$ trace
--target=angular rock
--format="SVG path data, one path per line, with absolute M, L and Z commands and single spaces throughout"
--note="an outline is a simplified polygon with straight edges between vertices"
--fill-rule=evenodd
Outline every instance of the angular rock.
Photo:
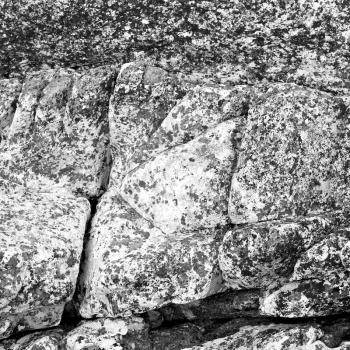
M 350 224 L 350 219 L 348 211 L 338 211 L 317 216 L 297 217 L 295 219 L 271 221 L 254 224 L 249 224 L 227 232 L 220 247 L 219 262 L 223 277 L 228 286 L 235 289 L 264 288 L 268 287 L 272 284 L 282 284 L 290 279 L 298 279 L 298 277 L 292 277 L 293 270 L 299 259 L 307 249 L 315 245 L 334 232 L 348 228 Z M 308 270 L 300 279 L 309 278 L 321 278 L 328 277 L 328 270 L 320 269 L 318 276 L 312 271 Z
M 257 350 L 262 349 L 277 350 L 298 349 L 299 346 L 303 346 L 311 344 L 318 340 L 322 335 L 322 331 L 318 328 L 310 326 L 277 325 L 260 326 L 250 327 L 242 327 L 239 332 L 227 337 L 214 340 L 203 344 L 203 345 L 185 349 L 182 350 L 229 350 L 233 349 L 238 350 L 255 349 Z
M 236 126 L 235 121 L 227 121 L 220 124 L 187 143 L 165 151 L 127 174 L 120 189 L 122 197 L 142 216 L 166 233 L 200 230 L 226 224 L 228 220 L 227 209 L 231 178 L 236 156 L 236 151 L 232 139 Z
M 299 317 L 322 316 L 332 314 L 342 313 L 350 310 L 350 287 L 349 283 L 350 273 L 349 269 L 350 259 L 349 249 L 350 245 L 350 231 L 348 226 L 334 231 L 330 235 L 320 242 L 314 245 L 303 254 L 295 265 L 294 272 L 290 279 L 291 282 L 274 291 L 267 291 L 261 303 L 261 309 L 262 313 L 270 315 L 286 317 Z
M 247 124 L 244 130 L 239 156 L 237 170 L 233 175 L 230 199 L 229 214 L 233 223 L 243 223 L 269 220 L 308 214 L 316 214 L 335 209 L 341 209 L 349 203 L 349 192 L 347 183 L 349 156 L 348 148 L 350 143 L 348 130 L 349 120 L 343 101 L 328 94 L 291 84 L 276 84 L 271 87 L 249 111 Z
M 0 342 L 0 350 L 61 350 L 63 345 L 63 338 L 64 334 L 62 330 L 56 329 L 55 330 L 42 332 L 37 332 L 23 336 L 17 340 L 6 340 L 1 344 Z
M 217 252 L 218 244 L 216 236 L 221 230 L 203 230 L 197 233 L 188 233 L 184 236 L 178 235 L 174 236 L 166 235 L 143 218 L 117 195 L 113 195 L 110 190 L 103 198 L 102 202 L 98 206 L 97 213 L 93 220 L 90 238 L 86 251 L 87 260 L 83 264 L 85 273 L 81 276 L 80 313 L 85 318 L 90 318 L 96 316 L 116 316 L 130 312 L 142 312 L 156 308 L 169 303 L 184 303 L 206 297 L 206 296 L 222 290 L 221 277 L 217 269 Z
M 129 168 L 128 163 L 133 154 L 142 144 L 147 143 L 148 139 L 157 129 L 168 113 L 175 104 L 178 98 L 185 93 L 181 91 L 181 87 L 175 78 L 162 69 L 148 65 L 147 62 L 134 62 L 123 65 L 118 76 L 113 94 L 110 102 L 109 113 L 111 148 L 114 161 L 111 176 L 111 182 L 119 186 L 121 180 Z
M 64 186 L 77 193 L 81 193 L 89 197 L 99 195 L 105 186 L 108 175 L 108 107 L 110 92 L 114 81 L 115 71 L 114 67 L 101 67 L 79 74 L 69 70 L 50 70 L 37 72 L 29 75 L 24 83 L 13 120 L 9 130 L 9 138 L 4 152 L 1 156 L 1 177 L 32 188 Z
M 251 88 L 247 86 L 224 87 L 212 85 L 198 85 L 192 86 L 187 83 L 186 88 L 187 93 L 182 99 L 178 100 L 176 105 L 170 111 L 157 130 L 151 136 L 147 142 L 136 148 L 129 163 L 129 171 L 166 150 L 188 142 L 228 119 L 234 120 L 236 124 L 237 134 L 244 123 L 248 108 L 250 97 L 253 92 Z
M 0 82 L 0 143 L 7 139 L 8 131 L 12 121 L 16 107 L 17 100 L 20 93 L 21 88 L 22 84 L 18 79 L 12 78 L 14 79 L 1 79 Z
M 7 338 L 12 332 L 50 327 L 59 324 L 65 303 L 72 298 L 76 284 L 85 228 L 90 212 L 89 204 L 86 199 L 78 198 L 63 190 L 54 192 L 32 192 L 26 188 L 17 187 L 11 191 L 1 190 L 0 197 L 0 338 Z
M 126 319 L 99 319 L 92 321 L 84 321 L 76 328 L 69 332 L 65 338 L 65 350 L 71 350 L 96 349 L 103 350 L 151 350 L 150 341 L 148 335 L 148 327 L 141 318 L 134 317 Z

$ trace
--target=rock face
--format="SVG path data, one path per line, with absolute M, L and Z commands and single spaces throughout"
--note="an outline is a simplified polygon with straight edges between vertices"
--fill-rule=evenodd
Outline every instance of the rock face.
M 30 192 L 27 188 L 17 188 L 11 192 L 1 191 L 0 256 L 0 338 L 6 338 L 14 331 L 44 328 L 59 324 L 66 301 L 71 299 L 75 290 L 76 279 L 79 271 L 80 257 L 82 250 L 85 227 L 90 211 L 89 203 L 85 199 L 77 198 L 66 192 Z
M 79 75 L 71 71 L 61 70 L 51 70 L 38 72 L 28 77 L 23 85 L 11 126 L 8 132 L 8 141 L 4 146 L 0 157 L 2 178 L 32 188 L 65 186 L 74 192 L 83 194 L 90 197 L 99 195 L 106 184 L 106 179 L 108 175 L 108 107 L 110 90 L 113 85 L 114 69 L 109 67 L 101 67 Z
M 278 349 L 347 349 L 350 336 L 350 189 L 350 108 L 349 79 L 350 7 L 344 0 L 248 1 L 149 1 L 21 0 L 0 2 L 0 267 L 0 350 L 85 350 Z

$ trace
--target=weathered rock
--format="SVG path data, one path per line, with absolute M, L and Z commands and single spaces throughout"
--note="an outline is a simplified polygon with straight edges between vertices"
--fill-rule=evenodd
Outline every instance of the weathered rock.
M 264 314 L 286 317 L 322 316 L 324 315 L 341 313 L 350 310 L 350 287 L 349 283 L 350 273 L 349 269 L 350 259 L 349 249 L 350 245 L 350 233 L 349 226 L 345 228 L 338 228 L 322 241 L 314 245 L 303 254 L 296 264 L 289 283 L 277 290 L 267 292 L 261 304 L 261 309 Z
M 173 304 L 165 306 L 157 310 L 163 320 L 167 322 L 174 322 L 182 320 L 213 319 L 227 319 L 245 316 L 246 317 L 253 316 L 257 316 L 257 311 L 259 307 L 259 290 L 244 290 L 240 291 L 230 290 L 229 291 L 211 296 L 204 299 L 198 300 L 185 304 Z
M 13 120 L 9 130 L 9 139 L 1 158 L 1 178 L 9 178 L 13 181 L 31 188 L 66 186 L 75 192 L 90 196 L 98 196 L 105 186 L 108 175 L 108 107 L 110 91 L 112 87 L 115 71 L 113 67 L 102 67 L 79 74 L 69 70 L 53 70 L 41 71 L 28 76 L 24 83 Z
M 3 342 L 2 345 L 0 342 L 0 350 L 61 350 L 63 343 L 63 338 L 64 334 L 62 330 L 56 329 L 55 330 L 42 332 L 36 332 L 22 337 L 17 340 L 8 340 Z
M 311 326 L 276 325 L 270 325 L 268 326 L 242 327 L 240 331 L 230 336 L 207 342 L 200 346 L 197 346 L 182 350 L 229 350 L 233 349 L 237 350 L 256 349 L 282 350 L 287 349 L 296 349 L 297 347 L 311 344 L 318 340 L 322 335 L 322 331 L 318 328 Z
M 65 345 L 67 350 L 99 349 L 100 350 L 151 350 L 151 346 L 148 334 L 148 327 L 141 318 L 134 317 L 126 319 L 99 319 L 91 321 L 84 321 L 76 328 L 68 333 L 65 338 Z
M 94 66 L 112 62 L 128 62 L 135 53 L 143 52 L 152 56 L 168 70 L 183 71 L 185 76 L 191 73 L 201 79 L 228 81 L 235 84 L 244 83 L 253 84 L 257 81 L 265 79 L 272 81 L 290 81 L 331 91 L 345 90 L 349 85 L 349 7 L 346 1 L 319 0 L 301 1 L 284 1 L 270 0 L 244 1 L 218 0 L 210 1 L 200 0 L 184 4 L 180 1 L 171 2 L 167 1 L 138 0 L 132 3 L 116 1 L 62 0 L 19 0 L 15 2 L 3 2 L 1 11 L 2 44 L 0 50 L 0 75 L 22 73 L 29 69 L 37 69 L 43 65 L 56 66 Z
M 21 87 L 22 85 L 18 79 L 1 79 L 0 82 L 0 143 L 7 139 L 8 130 L 10 125 L 11 125 L 15 110 L 18 97 L 20 93 Z
M 5 191 L 1 189 L 0 198 L 0 338 L 8 337 L 13 332 L 31 329 L 39 329 L 59 324 L 65 303 L 72 298 L 76 284 L 85 228 L 90 212 L 89 204 L 86 199 L 78 198 L 63 190 L 54 192 L 32 192 L 26 188 L 17 187 L 11 191 Z
M 231 140 L 237 125 L 233 121 L 227 121 L 220 124 L 187 143 L 165 151 L 127 174 L 120 189 L 122 197 L 144 217 L 166 233 L 200 230 L 226 224 L 228 220 L 227 212 L 230 183 L 236 155 L 235 149 Z
M 291 84 L 276 84 L 250 109 L 240 148 L 237 171 L 233 174 L 229 210 L 230 217 L 233 223 L 243 223 L 269 220 L 300 215 L 320 213 L 338 208 L 341 209 L 349 203 L 349 192 L 347 183 L 349 155 L 349 120 L 343 101 L 325 93 Z
M 111 149 L 114 161 L 111 176 L 111 180 L 113 184 L 120 185 L 121 180 L 130 167 L 128 163 L 133 155 L 141 145 L 147 143 L 150 137 L 157 129 L 161 123 L 178 99 L 184 94 L 178 81 L 172 76 L 162 69 L 148 65 L 147 62 L 134 62 L 123 65 L 120 71 L 110 103 L 109 114 Z
M 189 323 L 184 323 L 186 324 L 176 325 L 168 329 L 164 328 L 155 330 L 150 332 L 150 337 L 152 345 L 152 350 L 179 350 L 189 346 L 193 346 L 201 343 L 204 341 L 203 336 L 203 329 L 193 324 Z
M 97 209 L 97 213 L 93 220 L 90 238 L 86 253 L 87 259 L 84 264 L 84 272 L 81 278 L 80 314 L 87 319 L 96 316 L 116 316 L 129 312 L 142 312 L 156 308 L 169 303 L 184 303 L 206 297 L 222 289 L 221 276 L 217 269 L 218 240 L 216 236 L 221 230 L 203 230 L 197 233 L 188 233 L 183 236 L 177 234 L 176 236 L 166 235 L 143 218 L 117 195 L 113 195 L 110 190 L 103 198 Z
M 290 279 L 321 278 L 329 278 L 329 271 L 321 268 L 315 273 L 317 264 L 313 264 L 315 270 L 305 270 L 304 276 L 292 276 L 293 270 L 299 259 L 306 250 L 314 246 L 332 233 L 350 227 L 350 218 L 348 212 L 341 211 L 328 213 L 319 216 L 303 217 L 298 217 L 294 219 L 264 222 L 255 224 L 249 224 L 227 232 L 220 247 L 219 261 L 224 280 L 228 286 L 238 289 L 257 288 L 268 287 L 272 284 L 282 284 Z M 333 266 L 336 271 L 338 266 Z

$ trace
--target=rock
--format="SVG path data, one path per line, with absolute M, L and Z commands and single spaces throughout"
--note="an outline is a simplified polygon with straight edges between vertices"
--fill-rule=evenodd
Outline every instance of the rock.
M 17 340 L 10 340 L 4 341 L 3 345 L 0 343 L 0 350 L 61 350 L 62 348 L 63 331 L 58 329 L 54 329 L 56 330 L 41 332 L 37 332 L 23 336 Z
M 150 332 L 150 337 L 152 345 L 152 350 L 179 350 L 189 346 L 193 346 L 199 344 L 203 342 L 203 329 L 193 324 L 189 323 L 184 323 L 186 324 L 176 325 L 170 328 L 158 329 Z
M 86 199 L 78 198 L 63 190 L 54 192 L 33 192 L 26 188 L 15 187 L 12 191 L 1 189 L 0 196 L 0 320 L 0 339 L 8 337 L 13 332 L 51 327 L 59 323 L 66 302 L 72 298 L 75 288 L 77 278 L 85 228 L 90 212 L 89 204 Z
M 142 217 L 116 194 L 110 190 L 103 198 L 97 209 L 97 213 L 92 222 L 91 235 L 86 251 L 86 260 L 83 265 L 84 272 L 81 277 L 80 312 L 84 318 L 90 318 L 96 316 L 118 316 L 131 311 L 135 313 L 147 311 L 169 303 L 185 303 L 202 298 L 222 290 L 221 277 L 217 269 L 217 261 L 218 235 L 221 230 L 204 230 L 196 232 L 173 236 L 165 234 Z
M 350 262 L 349 248 L 350 244 L 350 234 L 349 227 L 336 229 L 320 242 L 314 245 L 303 254 L 298 261 L 295 266 L 293 274 L 290 279 L 291 282 L 274 291 L 267 291 L 261 305 L 261 311 L 265 314 L 286 317 L 300 317 L 321 316 L 340 313 L 350 310 L 349 262 Z
M 65 338 L 65 345 L 67 350 L 99 349 L 100 350 L 151 350 L 150 341 L 148 337 L 148 327 L 141 318 L 135 317 L 125 319 L 99 319 L 91 321 L 84 321 L 76 328 L 69 332 Z
M 70 66 L 76 68 L 128 61 L 143 54 L 154 58 L 158 64 L 171 71 L 177 72 L 182 71 L 184 75 L 233 84 L 252 84 L 264 79 L 271 81 L 293 82 L 335 92 L 349 88 L 349 61 L 348 57 L 349 41 L 348 5 L 346 1 L 317 0 L 303 1 L 278 1 L 274 0 L 240 1 L 223 0 L 210 2 L 201 0 L 186 4 L 175 2 L 140 0 L 131 4 L 113 0 L 107 1 L 65 1 L 22 0 L 14 3 L 5 3 L 2 20 L 3 42 L 0 51 L 0 75 L 21 74 L 30 69 L 38 69 L 44 65 L 53 66 Z
M 126 175 L 120 189 L 122 197 L 146 219 L 166 233 L 199 230 L 227 224 L 228 220 L 227 208 L 230 183 L 236 155 L 235 149 L 231 139 L 237 125 L 232 121 L 228 121 L 220 124 L 187 143 L 163 152 Z
M 234 349 L 238 350 L 255 349 L 283 350 L 286 349 L 296 349 L 300 346 L 312 344 L 322 336 L 322 331 L 318 328 L 311 326 L 278 325 L 277 325 L 267 325 L 269 326 L 242 327 L 239 332 L 227 337 L 207 342 L 200 346 L 195 346 L 191 348 L 183 349 L 184 350 L 227 350 Z
M 246 127 L 242 132 L 244 136 L 240 147 L 237 171 L 233 174 L 229 210 L 229 214 L 233 223 L 245 223 L 270 220 L 310 214 L 316 214 L 336 209 L 341 209 L 349 204 L 349 193 L 346 179 L 347 173 L 349 137 L 348 133 L 349 121 L 343 101 L 328 94 L 291 84 L 276 84 L 250 108 Z
M 21 83 L 18 79 L 12 78 L 14 79 L 1 79 L 0 82 L 0 143 L 7 139 L 9 126 L 11 125 L 13 117 L 16 107 L 17 100 L 20 93 L 21 87 Z
M 128 163 L 133 155 L 142 144 L 147 143 L 150 137 L 157 129 L 179 97 L 183 94 L 181 87 L 177 80 L 162 69 L 148 65 L 147 62 L 132 62 L 122 66 L 116 84 L 110 103 L 109 113 L 110 135 L 111 149 L 114 161 L 111 176 L 111 183 L 115 183 L 118 187 L 122 178 L 129 169 Z
M 80 193 L 90 197 L 99 195 L 105 186 L 108 175 L 108 107 L 110 91 L 112 87 L 115 71 L 113 67 L 102 67 L 78 74 L 70 70 L 50 70 L 37 72 L 29 75 L 24 83 L 12 124 L 9 128 L 9 139 L 1 157 L 1 177 L 31 188 L 50 187 L 67 187 L 76 193 Z
M 129 163 L 129 171 L 166 150 L 188 142 L 199 136 L 219 124 L 230 119 L 236 123 L 235 133 L 239 133 L 246 116 L 251 93 L 253 95 L 253 90 L 247 86 L 224 87 L 213 85 L 197 85 L 183 84 L 187 92 L 183 98 L 178 100 L 176 105 L 172 108 L 166 117 L 155 132 L 149 137 L 148 141 L 136 148 Z
M 188 320 L 190 321 L 200 319 L 227 319 L 241 317 L 257 316 L 257 311 L 259 307 L 259 290 L 243 290 L 239 291 L 235 290 L 229 290 L 222 293 L 211 296 L 204 299 L 198 300 L 185 304 L 173 304 L 162 307 L 157 311 L 165 322 L 177 322 L 181 320 Z
M 220 247 L 219 261 L 224 280 L 229 287 L 237 289 L 266 288 L 274 284 L 282 284 L 290 279 L 319 278 L 314 271 L 308 270 L 303 276 L 291 277 L 296 264 L 305 251 L 314 246 L 335 231 L 349 227 L 349 216 L 347 212 L 340 211 L 323 214 L 318 216 L 301 217 L 285 220 L 269 221 L 241 226 L 236 229 L 227 232 Z M 318 275 L 328 276 L 328 272 L 321 268 Z

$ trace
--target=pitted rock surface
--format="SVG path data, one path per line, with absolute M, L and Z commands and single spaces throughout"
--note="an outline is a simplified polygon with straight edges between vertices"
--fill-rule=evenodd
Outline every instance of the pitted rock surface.
M 209 230 L 199 233 L 194 232 L 186 235 L 167 235 L 143 218 L 117 195 L 113 195 L 109 192 L 104 197 L 93 220 L 84 273 L 81 279 L 82 289 L 80 312 L 84 317 L 122 315 L 128 311 L 141 312 L 156 308 L 170 302 L 183 303 L 201 298 L 214 293 L 222 288 L 220 274 L 217 268 L 218 242 L 215 230 Z
M 240 149 L 237 169 L 232 178 L 229 214 L 233 223 L 242 223 L 262 221 L 308 214 L 314 214 L 336 209 L 341 209 L 349 204 L 349 192 L 347 183 L 349 155 L 349 115 L 342 100 L 331 95 L 291 84 L 277 84 L 272 86 L 250 109 Z
M 310 33 L 294 29 L 294 34 L 279 31 L 285 20 L 291 25 L 311 20 L 313 29 L 319 18 L 329 25 L 329 16 L 340 16 L 339 5 L 320 0 L 316 5 L 273 2 L 249 4 L 244 1 L 231 3 L 232 14 L 238 8 L 245 21 L 245 42 L 238 32 L 234 42 L 245 52 L 257 54 L 247 59 L 238 55 L 233 69 L 233 58 L 194 70 L 195 63 L 185 70 L 183 58 L 145 57 L 119 67 L 112 65 L 78 71 L 56 67 L 28 74 L 24 80 L 4 79 L 0 80 L 0 282 L 0 338 L 10 338 L 1 342 L 0 349 L 116 349 L 177 350 L 184 349 L 345 349 L 350 332 L 348 323 L 350 307 L 349 271 L 350 263 L 349 222 L 349 93 L 346 87 L 344 61 L 321 61 L 308 46 Z M 254 52 L 257 42 L 264 43 L 270 38 L 251 39 L 246 32 L 250 24 L 251 34 L 273 32 L 272 38 L 284 36 L 293 42 L 291 54 L 296 60 L 282 59 L 288 71 L 278 65 L 282 56 L 272 58 L 269 46 Z M 266 16 L 285 15 L 275 29 L 255 16 L 259 8 Z M 265 77 L 258 77 L 259 55 L 272 60 L 263 70 Z M 20 334 L 53 326 L 59 326 L 51 331 Z M 299 19 L 288 20 L 290 13 L 297 15 L 302 7 Z M 59 12 L 60 1 L 52 16 Z M 275 47 L 286 48 L 281 41 Z M 344 314 L 345 322 L 338 320 Z
M 43 187 L 64 186 L 76 193 L 80 193 L 90 197 L 99 195 L 105 186 L 108 175 L 108 108 L 110 92 L 113 86 L 115 71 L 113 67 L 101 67 L 89 71 L 83 74 L 77 74 L 72 71 L 59 69 L 38 72 L 28 76 L 23 85 L 11 126 L 8 132 L 8 140 L 3 146 L 0 158 L 1 170 L 1 177 L 25 186 L 38 189 Z
M 77 276 L 79 271 L 80 256 L 82 251 L 85 228 L 90 212 L 90 206 L 86 199 L 78 198 L 63 190 L 54 192 L 31 192 L 26 188 L 16 188 L 12 191 L 6 192 L 1 189 L 0 206 L 0 282 L 0 338 L 6 338 L 14 331 L 43 328 L 57 325 L 60 321 L 65 303 L 71 299 L 75 290 Z

